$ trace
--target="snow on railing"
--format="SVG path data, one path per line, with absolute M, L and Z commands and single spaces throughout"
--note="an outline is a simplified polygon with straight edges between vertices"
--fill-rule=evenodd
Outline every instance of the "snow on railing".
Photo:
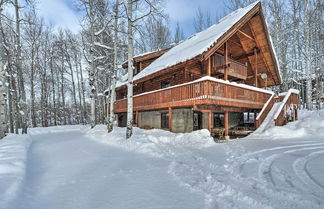
M 256 118 L 256 120 L 259 120 L 261 116 L 265 110 L 268 106 L 272 99 L 274 98 L 275 94 L 273 93 L 272 95 L 264 105 L 260 112 Z
M 293 93 L 298 95 L 299 94 L 299 90 L 293 89 L 289 89 L 288 92 L 281 93 L 280 96 L 284 96 L 285 94 L 285 96 L 282 102 L 275 115 L 274 116 L 274 120 L 276 120 L 280 114 L 282 110 L 284 107 L 284 106 L 291 95 L 292 93 L 293 95 Z

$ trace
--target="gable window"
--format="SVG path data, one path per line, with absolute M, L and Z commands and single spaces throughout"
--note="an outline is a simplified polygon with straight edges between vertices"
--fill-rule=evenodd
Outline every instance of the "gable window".
M 161 89 L 165 88 L 170 87 L 170 81 L 169 80 L 165 80 L 161 82 Z

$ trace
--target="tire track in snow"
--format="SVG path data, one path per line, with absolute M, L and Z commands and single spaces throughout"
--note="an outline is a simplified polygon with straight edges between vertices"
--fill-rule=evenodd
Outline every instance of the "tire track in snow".
M 293 165 L 294 170 L 297 175 L 300 178 L 301 182 L 302 180 L 307 187 L 312 186 L 316 188 L 317 189 L 311 192 L 313 192 L 318 195 L 322 198 L 324 198 L 324 186 L 313 177 L 312 176 L 308 170 L 307 168 L 307 164 L 311 161 L 310 160 L 323 153 L 324 153 L 324 150 L 320 150 L 320 151 L 313 152 L 303 157 L 296 160 Z M 319 195 L 317 190 L 320 190 L 321 192 L 320 191 Z M 318 147 L 320 148 L 324 148 L 324 147 Z
M 319 149 L 319 147 L 314 147 L 312 146 L 324 145 L 324 143 L 311 143 L 313 144 L 293 145 L 276 147 L 268 149 L 259 150 L 254 152 L 247 153 L 240 156 L 236 153 L 236 157 L 231 156 L 229 161 L 233 164 L 229 166 L 232 167 L 233 173 L 238 173 L 237 180 L 244 182 L 244 181 L 252 187 L 250 188 L 257 187 L 261 194 L 265 194 L 260 196 L 260 201 L 267 202 L 268 205 L 272 205 L 276 208 L 279 206 L 275 206 L 277 201 L 270 200 L 265 197 L 273 197 L 279 201 L 281 205 L 280 208 L 285 204 L 288 208 L 295 204 L 296 208 L 304 208 L 310 205 L 310 201 L 306 201 L 301 198 L 300 197 L 299 193 L 294 193 L 291 191 L 285 191 L 281 189 L 278 190 L 278 186 L 275 182 L 271 172 L 273 172 L 272 167 L 275 160 L 282 157 L 283 155 L 304 150 L 308 150 Z M 253 156 L 257 156 L 254 158 L 257 162 L 262 160 L 261 155 L 262 154 L 272 151 L 279 151 L 284 149 L 289 149 L 283 153 L 279 153 L 273 154 L 268 157 L 263 161 L 258 166 L 259 179 L 249 178 L 242 177 L 243 170 L 245 165 L 250 161 Z M 277 168 L 276 173 L 281 175 L 287 183 L 293 187 L 295 186 L 293 182 L 287 176 L 283 171 Z M 229 151 L 235 154 L 234 150 Z M 290 150 L 297 147 L 300 147 L 297 149 Z M 239 151 L 243 150 L 241 147 Z M 302 191 L 305 191 L 304 187 Z M 270 185 L 272 187 L 267 187 Z M 286 200 L 289 199 L 289 202 Z

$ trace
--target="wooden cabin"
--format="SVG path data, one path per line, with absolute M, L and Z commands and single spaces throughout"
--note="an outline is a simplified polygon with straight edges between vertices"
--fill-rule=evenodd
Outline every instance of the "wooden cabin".
M 286 112 L 284 107 L 293 105 L 296 110 L 298 98 L 297 92 L 286 94 L 294 99 L 280 99 L 271 91 L 265 89 L 268 87 L 278 85 L 282 83 L 276 55 L 269 34 L 260 2 L 258 2 L 237 10 L 221 19 L 218 23 L 171 48 L 134 57 L 134 95 L 133 99 L 134 123 L 138 127 L 147 129 L 154 128 L 164 129 L 174 132 L 189 132 L 200 129 L 208 129 L 213 136 L 228 138 L 232 136 L 246 135 L 259 127 L 268 116 L 268 112 L 274 112 L 273 106 L 280 107 L 280 121 L 276 124 L 281 125 L 285 123 Z M 117 83 L 116 93 L 115 112 L 117 116 L 119 126 L 126 126 L 127 101 L 126 97 L 127 93 L 126 81 Z M 273 105 L 279 102 L 288 102 L 283 105 Z M 124 64 L 125 69 L 128 64 Z

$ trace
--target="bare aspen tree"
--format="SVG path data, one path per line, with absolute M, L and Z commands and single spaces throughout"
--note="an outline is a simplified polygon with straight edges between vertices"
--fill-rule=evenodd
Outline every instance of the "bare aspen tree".
M 174 43 L 178 43 L 182 40 L 184 40 L 184 34 L 182 29 L 179 24 L 179 22 L 177 22 L 175 32 L 174 39 Z
M 27 126 L 28 128 L 27 119 L 27 111 L 26 113 L 27 108 L 26 99 L 26 95 L 24 81 L 22 66 L 22 60 L 21 47 L 22 49 L 21 40 L 21 33 L 20 31 L 22 18 L 21 20 L 20 15 L 20 11 L 21 7 L 18 0 L 15 0 L 11 3 L 14 5 L 15 11 L 15 22 L 16 30 L 15 28 L 16 59 L 16 65 L 18 77 L 19 100 L 19 107 L 18 105 L 19 111 L 15 114 L 20 114 L 21 119 L 21 123 L 22 133 L 27 133 Z
M 5 73 L 2 54 L 3 53 L 2 46 L 0 49 L 0 139 L 4 137 L 7 131 L 6 122 L 7 121 L 6 116 L 6 88 L 5 83 L 6 85 Z M 2 38 L 0 38 L 0 42 L 2 43 Z
M 115 96 L 116 92 L 115 91 L 117 76 L 117 70 L 118 66 L 117 61 L 117 57 L 118 53 L 117 49 L 118 45 L 118 15 L 119 1 L 117 0 L 115 1 L 114 14 L 114 50 L 113 69 L 112 84 L 110 90 L 111 91 L 109 109 L 109 117 L 107 126 L 108 132 L 111 132 L 113 130 L 114 110 L 114 106 Z
M 127 139 L 131 137 L 132 136 L 133 128 L 133 68 L 134 70 L 133 61 L 133 55 L 134 51 L 133 42 L 133 29 L 134 25 L 133 18 L 133 0 L 127 0 L 127 13 L 128 25 L 127 30 L 128 44 L 128 72 L 127 93 L 127 124 L 126 137 Z

